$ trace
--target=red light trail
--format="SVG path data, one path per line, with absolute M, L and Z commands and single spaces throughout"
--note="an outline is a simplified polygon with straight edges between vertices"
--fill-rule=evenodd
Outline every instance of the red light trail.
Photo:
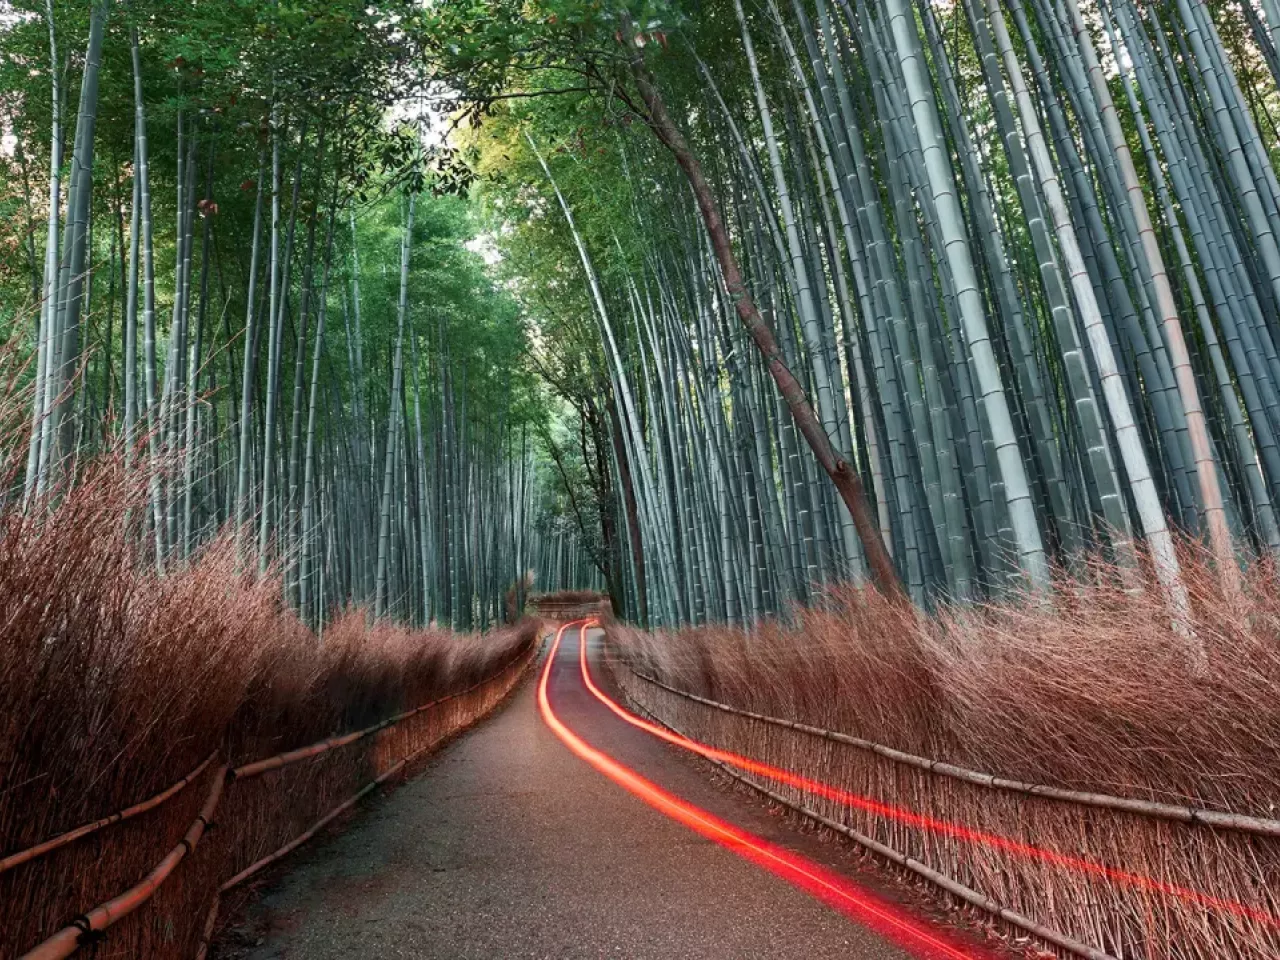
M 565 631 L 576 623 L 560 626 L 540 676 L 537 697 L 539 712 L 552 731 L 575 755 L 652 807 L 694 831 L 807 892 L 914 953 L 923 960 L 971 960 L 978 954 L 958 948 L 942 939 L 921 924 L 896 912 L 892 906 L 856 888 L 848 880 L 802 857 L 735 826 L 670 793 L 596 748 L 589 745 L 563 723 L 550 704 L 548 693 L 549 677 Z M 602 696 L 590 681 L 583 660 L 583 676 L 597 696 Z M 581 639 L 580 647 L 585 650 L 585 638 Z
M 1131 887 L 1175 898 L 1246 918 L 1273 927 L 1280 927 L 1280 920 L 1266 912 L 1237 902 L 1082 858 L 1059 853 L 1005 837 L 972 829 L 881 802 L 828 785 L 742 755 L 712 747 L 645 720 L 628 711 L 602 691 L 590 677 L 584 641 L 580 646 L 580 670 L 585 684 L 593 696 L 624 721 L 658 738 L 708 759 L 712 759 L 854 808 L 952 838 L 1001 850 L 1015 855 L 1098 877 Z M 589 620 L 583 626 L 583 631 L 592 625 L 599 625 L 599 621 Z

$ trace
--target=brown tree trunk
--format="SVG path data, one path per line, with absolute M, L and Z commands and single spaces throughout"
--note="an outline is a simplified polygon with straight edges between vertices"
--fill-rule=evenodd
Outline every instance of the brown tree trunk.
M 674 158 L 690 182 L 707 229 L 731 300 L 739 317 L 758 348 L 796 424 L 819 462 L 838 490 L 854 521 L 875 585 L 887 598 L 905 601 L 906 595 L 885 545 L 858 474 L 834 446 L 817 417 L 803 387 L 787 367 L 770 326 L 759 311 L 746 286 L 712 188 L 706 180 L 699 161 L 672 120 L 634 41 L 631 25 L 626 24 L 626 40 L 631 50 L 630 69 L 648 112 L 647 123 Z

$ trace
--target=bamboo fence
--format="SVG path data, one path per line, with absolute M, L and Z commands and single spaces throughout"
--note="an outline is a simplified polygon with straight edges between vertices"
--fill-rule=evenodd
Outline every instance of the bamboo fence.
M 130 931 L 131 950 L 152 957 L 206 956 L 214 928 L 221 895 L 290 853 L 425 754 L 493 709 L 518 682 L 538 649 L 536 631 L 497 671 L 460 691 L 430 701 L 359 730 L 234 767 L 214 763 L 217 755 L 210 755 L 197 768 L 164 791 L 127 808 L 5 857 L 0 863 L 0 872 L 32 862 L 115 824 L 158 809 L 212 769 L 205 801 L 176 845 L 137 884 L 72 919 L 51 936 L 22 955 L 21 960 L 56 960 L 103 941 L 108 930 L 157 896 L 185 861 L 192 861 L 203 836 L 214 826 L 215 813 L 221 813 L 222 848 L 191 869 L 199 874 L 173 905 L 182 913 Z M 352 773 L 370 766 L 381 772 L 298 834 L 291 826 L 297 814 L 286 808 L 314 806 L 312 793 L 327 806 L 328 794 Z M 278 783 L 283 771 L 302 762 L 342 757 L 327 770 L 302 777 L 292 790 Z M 185 928 L 181 934 L 156 940 L 155 927 L 176 924 Z M 196 903 L 209 900 L 212 891 L 212 906 L 196 927 Z M 131 854 L 104 841 L 104 856 Z M 363 741 L 369 745 L 354 758 L 346 748 Z M 216 879 L 246 860 L 250 863 L 222 882 Z M 275 836 L 283 831 L 293 834 L 288 842 L 277 846 Z M 251 790 L 253 784 L 271 780 L 266 789 Z M 273 850 L 265 855 L 254 855 L 265 843 Z
M 820 793 L 713 762 L 738 781 L 1031 936 L 1063 956 L 1217 960 L 1226 957 L 1255 960 L 1280 956 L 1280 822 L 1266 818 L 1028 783 L 949 764 L 839 732 L 749 710 L 691 693 L 631 665 L 615 642 L 609 660 L 618 684 L 633 705 L 670 729 L 697 742 L 773 766 L 837 790 Z

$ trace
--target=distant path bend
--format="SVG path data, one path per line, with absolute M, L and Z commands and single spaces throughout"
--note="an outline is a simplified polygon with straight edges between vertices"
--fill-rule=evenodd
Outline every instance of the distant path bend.
M 901 960 L 992 956 L 983 946 L 912 914 L 909 908 L 830 869 L 842 859 L 832 847 L 788 828 L 763 808 L 715 785 L 701 768 L 616 716 L 585 688 L 579 665 L 580 629 L 569 628 L 546 669 L 547 702 L 556 723 L 632 780 L 626 789 L 570 749 L 538 713 L 538 683 L 526 683 L 498 714 L 444 750 L 430 768 L 358 818 L 348 829 L 311 850 L 260 900 L 213 956 L 261 960 L 401 957 L 419 960 L 755 960 Z M 592 677 L 609 691 L 600 657 L 600 631 L 586 631 Z M 635 783 L 646 783 L 663 799 L 637 797 Z M 228 939 L 253 944 L 245 951 L 225 944 Z M 824 882 L 844 888 L 837 897 Z

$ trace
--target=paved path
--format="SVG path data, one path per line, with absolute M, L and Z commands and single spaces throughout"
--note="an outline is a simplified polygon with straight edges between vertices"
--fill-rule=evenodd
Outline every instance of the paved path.
M 849 882 L 877 910 L 904 918 L 918 933 L 863 917 L 889 933 L 885 937 L 734 851 L 701 836 L 628 792 L 569 751 L 539 716 L 536 684 L 527 682 L 499 713 L 446 749 L 425 772 L 358 816 L 345 830 L 305 851 L 241 922 L 259 942 L 243 955 L 252 960 L 406 957 L 418 960 L 700 960 L 748 958 L 872 960 L 986 956 L 984 949 L 909 914 L 909 909 Z M 712 782 L 705 769 L 610 713 L 583 685 L 578 666 L 578 630 L 567 631 L 549 675 L 549 703 L 564 724 L 592 746 L 666 790 L 730 823 L 820 863 L 849 864 L 833 846 L 796 831 L 755 803 Z M 597 681 L 603 681 L 598 630 L 587 634 Z M 931 936 L 952 946 L 929 947 Z

